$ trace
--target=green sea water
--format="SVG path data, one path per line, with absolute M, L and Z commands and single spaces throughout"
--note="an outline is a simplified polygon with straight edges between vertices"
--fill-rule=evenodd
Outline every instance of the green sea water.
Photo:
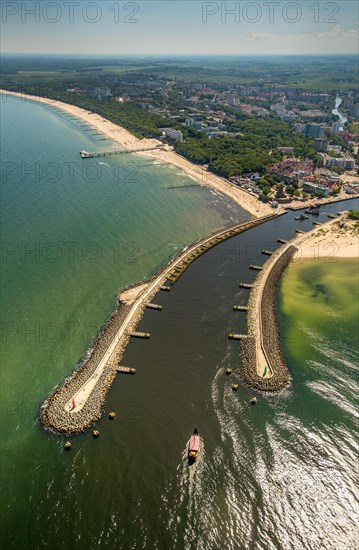
M 359 315 L 358 286 L 358 262 L 356 258 L 350 259 L 343 258 L 330 261 L 324 259 L 320 260 L 300 260 L 290 265 L 282 282 L 280 298 L 283 319 L 284 337 L 287 353 L 297 361 L 305 365 L 305 360 L 314 355 L 320 346 L 320 341 L 329 340 L 333 343 L 338 342 L 338 347 L 348 341 L 350 349 L 356 347 L 358 337 L 357 326 Z
M 194 181 L 174 166 L 159 166 L 149 159 L 131 155 L 81 160 L 79 150 L 104 151 L 113 149 L 112 141 L 103 141 L 93 128 L 41 104 L 3 96 L 1 104 L 2 163 L 1 186 L 1 382 L 0 387 L 2 422 L 1 440 L 2 514 L 8 529 L 13 529 L 13 521 L 24 513 L 28 495 L 34 491 L 36 469 L 41 468 L 45 487 L 52 476 L 51 472 L 58 459 L 55 441 L 38 425 L 39 409 L 43 401 L 53 388 L 72 372 L 114 307 L 118 290 L 154 273 L 176 253 L 190 242 L 237 221 L 249 219 L 250 215 L 227 198 L 203 186 L 174 189 L 168 187 L 193 185 Z
M 154 272 L 180 248 L 208 232 L 249 215 L 224 198 L 201 186 L 168 190 L 170 186 L 194 183 L 171 166 L 157 166 L 143 158 L 105 159 L 106 165 L 80 160 L 78 150 L 107 150 L 113 143 L 101 141 L 77 123 L 41 105 L 10 99 L 1 106 L 3 145 L 2 170 L 1 387 L 1 547 L 15 549 L 112 548 L 153 550 L 284 549 L 336 550 L 356 548 L 357 500 L 355 486 L 357 431 L 357 336 L 355 268 L 351 260 L 340 261 L 339 266 L 299 263 L 289 267 L 278 297 L 283 342 L 292 385 L 279 395 L 257 394 L 257 407 L 249 405 L 253 393 L 240 378 L 240 345 L 227 339 L 227 333 L 244 331 L 246 315 L 232 310 L 234 304 L 246 304 L 248 291 L 238 287 L 240 281 L 251 282 L 255 275 L 249 264 L 262 265 L 265 260 L 260 250 L 278 247 L 277 238 L 292 239 L 296 226 L 294 211 L 218 245 L 193 263 L 169 292 L 161 292 L 155 299 L 164 306 L 162 312 L 147 310 L 138 328 L 152 334 L 148 341 L 132 340 L 125 351 L 124 364 L 136 367 L 136 377 L 117 376 L 107 396 L 103 417 L 95 424 L 101 435 L 94 441 L 90 431 L 72 438 L 72 451 L 63 451 L 64 438 L 45 431 L 39 423 L 39 408 L 46 395 L 73 369 L 114 306 L 117 289 Z M 186 444 L 195 424 L 203 440 L 202 459 L 189 470 L 185 460 Z M 326 207 L 331 215 L 345 206 L 333 204 Z M 305 220 L 300 228 L 310 230 L 312 220 Z M 108 412 L 116 410 L 116 421 L 109 421 Z M 238 393 L 230 389 L 233 381 L 239 382 Z M 230 378 L 224 373 L 228 365 L 234 370 Z M 68 174 L 70 161 L 75 177 Z M 324 208 L 319 221 L 327 219 Z

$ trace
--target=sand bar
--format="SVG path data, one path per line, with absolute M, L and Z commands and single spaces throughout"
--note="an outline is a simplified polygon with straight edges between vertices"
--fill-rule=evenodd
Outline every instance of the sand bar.
M 315 230 L 307 234 L 296 243 L 298 252 L 293 259 L 296 260 L 304 258 L 316 260 L 323 259 L 329 262 L 336 262 L 340 258 L 359 258 L 359 223 L 342 217 L 327 223 L 321 227 L 317 226 Z

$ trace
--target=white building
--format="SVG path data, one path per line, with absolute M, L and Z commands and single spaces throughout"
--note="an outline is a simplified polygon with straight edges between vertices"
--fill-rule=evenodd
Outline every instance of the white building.
M 183 136 L 182 131 L 171 128 L 161 128 L 161 130 L 163 134 L 166 138 L 182 141 L 183 141 Z
M 323 164 L 325 168 L 331 168 L 337 166 L 342 167 L 346 170 L 353 170 L 354 166 L 355 166 L 355 162 L 353 158 L 345 157 L 340 158 L 334 157 L 332 157 L 325 153 L 320 153 L 323 159 Z

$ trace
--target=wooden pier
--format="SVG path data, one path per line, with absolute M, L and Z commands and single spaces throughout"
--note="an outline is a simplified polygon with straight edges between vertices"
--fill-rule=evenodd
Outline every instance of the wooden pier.
M 146 308 L 151 309 L 158 310 L 162 310 L 162 305 L 160 305 L 152 303 L 147 303 L 146 306 Z
M 190 184 L 186 185 L 182 185 L 170 186 L 166 188 L 168 189 L 177 189 L 188 188 L 197 187 L 201 187 L 201 184 Z
M 136 373 L 136 370 L 137 369 L 124 366 L 118 366 L 116 369 L 117 372 L 119 373 L 132 374 L 132 375 Z
M 131 332 L 128 334 L 132 337 L 148 339 L 150 338 L 150 333 L 139 332 L 133 331 L 135 332 Z
M 143 148 L 125 149 L 121 150 L 117 150 L 102 152 L 94 152 L 80 151 L 80 154 L 83 159 L 91 158 L 95 158 L 115 155 L 122 154 L 137 153 L 135 152 L 150 151 L 159 149 L 163 149 L 163 146 L 153 146 L 155 147 Z M 92 134 L 95 135 L 102 135 L 100 134 Z

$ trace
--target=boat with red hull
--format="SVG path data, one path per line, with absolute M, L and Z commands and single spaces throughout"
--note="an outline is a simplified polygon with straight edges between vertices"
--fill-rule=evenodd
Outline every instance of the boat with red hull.
M 197 428 L 195 428 L 191 436 L 188 447 L 188 460 L 189 464 L 193 464 L 197 459 L 200 448 L 200 439 Z

